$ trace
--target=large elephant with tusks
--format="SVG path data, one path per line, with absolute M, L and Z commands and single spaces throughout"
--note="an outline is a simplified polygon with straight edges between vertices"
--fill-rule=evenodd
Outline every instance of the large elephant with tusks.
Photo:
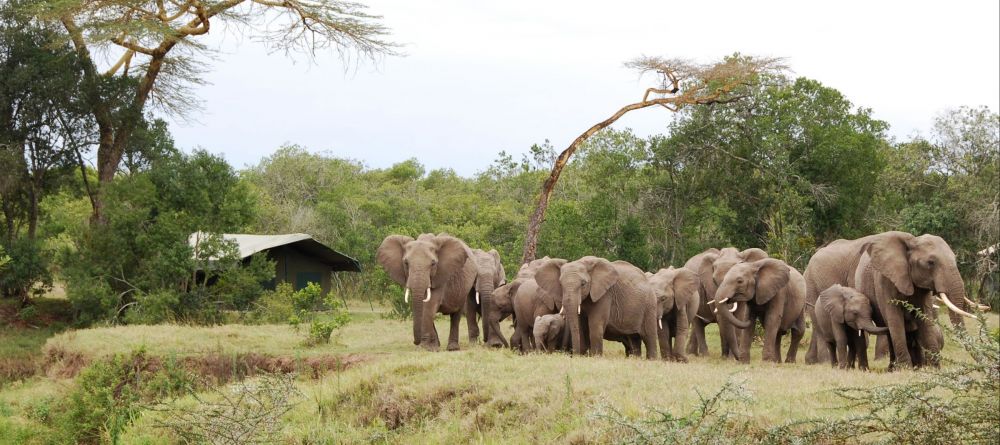
M 445 234 L 420 234 L 417 239 L 402 235 L 390 235 L 384 239 L 377 252 L 377 261 L 394 281 L 405 288 L 404 299 L 410 303 L 413 315 L 413 342 L 428 350 L 439 350 L 440 346 L 438 335 L 434 323 L 436 313 L 450 315 L 450 329 L 447 350 L 459 350 L 459 327 L 462 314 L 470 297 L 474 298 L 478 270 L 471 251 L 465 243 L 459 239 Z

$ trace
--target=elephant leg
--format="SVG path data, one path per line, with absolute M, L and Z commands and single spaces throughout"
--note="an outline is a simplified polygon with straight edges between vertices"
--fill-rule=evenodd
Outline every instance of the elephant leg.
M 700 346 L 700 338 L 703 338 L 705 334 L 705 323 L 699 318 L 696 317 L 692 323 L 692 334 L 686 345 L 686 350 L 687 354 L 698 356 L 701 355 Z
M 805 329 L 805 322 L 804 317 L 799 316 L 795 324 L 791 329 L 790 345 L 785 360 L 786 363 L 795 363 L 797 359 L 797 354 Z
M 828 350 L 828 355 L 830 363 L 832 368 L 836 368 L 838 365 L 838 363 L 835 346 L 835 342 L 831 341 L 822 341 L 822 347 Z
M 657 329 L 657 337 L 659 345 L 660 355 L 663 360 L 669 360 L 674 356 L 670 341 L 671 328 L 668 323 L 663 323 L 663 329 Z
M 658 324 L 658 317 L 650 311 L 645 317 L 646 321 L 643 327 L 641 338 L 643 344 L 646 349 L 646 358 L 652 360 L 657 358 Z M 664 323 L 664 327 L 667 328 L 670 323 Z M 668 347 L 670 339 L 668 335 Z
M 450 326 L 449 339 L 447 347 L 447 351 L 455 351 L 459 350 L 459 334 L 461 322 L 461 312 L 456 312 L 451 314 L 450 315 Z
M 779 330 L 776 335 L 774 343 L 774 349 L 776 353 L 776 362 L 779 363 L 781 362 L 781 346 L 782 340 L 784 336 L 784 332 Z
M 775 344 L 778 337 L 778 332 L 781 322 L 781 314 L 779 310 L 772 309 L 766 313 L 763 320 L 764 328 L 764 347 L 762 360 L 780 363 L 780 348 Z
M 843 326 L 834 326 L 833 330 L 836 346 L 836 361 L 840 369 L 846 369 L 848 362 L 848 346 L 849 340 Z
M 592 318 L 588 316 L 588 325 L 590 345 L 590 354 L 599 356 L 603 355 L 603 340 L 605 327 L 601 321 L 596 317 Z
M 673 359 L 679 362 L 687 362 L 688 360 L 686 355 L 681 348 L 682 345 L 686 343 L 690 330 L 689 319 L 682 317 L 678 317 L 677 325 L 674 330 L 676 332 L 673 347 L 674 354 Z
M 511 350 L 521 350 L 521 344 L 520 331 L 515 327 L 514 331 L 512 334 L 509 343 Z
M 433 351 L 438 351 L 440 348 L 440 342 L 434 319 L 440 305 L 432 301 L 423 305 L 421 310 L 423 320 L 421 332 L 422 336 L 421 346 L 426 350 Z
M 867 353 L 868 337 L 867 333 L 857 337 L 856 340 L 856 346 L 855 346 L 858 363 L 858 368 L 863 371 L 867 371 L 869 368 Z
M 890 347 L 889 337 L 885 335 L 878 335 L 876 337 L 874 358 L 877 360 L 882 359 L 888 357 L 889 353 L 889 345 Z
M 480 316 L 480 306 L 476 304 L 473 290 L 467 298 L 465 309 L 468 328 L 468 332 L 469 342 L 473 344 L 478 342 L 479 340 L 480 331 L 478 323 Z
M 894 356 L 892 361 L 895 366 L 912 367 L 913 363 L 911 358 L 909 345 L 907 343 L 905 324 L 902 311 L 898 306 L 890 305 L 889 309 L 884 312 L 891 312 L 885 315 L 886 323 L 889 329 L 889 334 Z
M 856 344 L 857 342 L 855 334 L 849 336 L 848 351 L 848 357 L 847 361 L 849 369 L 854 369 L 857 358 L 857 353 Z
M 918 332 L 907 332 L 907 342 L 913 366 L 916 368 L 922 367 L 925 363 L 923 350 L 917 337 Z
M 925 364 L 937 367 L 939 366 L 939 359 L 940 347 L 934 334 L 936 329 L 939 329 L 932 320 L 920 320 L 920 326 L 916 334 L 918 346 L 917 348 L 920 352 L 921 358 L 921 364 Z

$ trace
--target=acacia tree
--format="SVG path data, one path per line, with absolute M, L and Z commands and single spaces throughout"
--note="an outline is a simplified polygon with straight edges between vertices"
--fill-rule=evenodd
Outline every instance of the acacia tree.
M 744 98 L 744 89 L 756 83 L 763 74 L 776 74 L 785 69 L 779 58 L 762 58 L 734 55 L 714 64 L 704 65 L 680 59 L 669 59 L 658 57 L 641 57 L 625 63 L 626 67 L 637 70 L 640 74 L 653 73 L 659 77 L 659 86 L 647 88 L 641 101 L 624 106 L 608 118 L 592 126 L 576 138 L 558 156 L 549 175 L 545 180 L 538 196 L 536 206 L 528 224 L 522 259 L 524 264 L 535 259 L 539 233 L 551 195 L 564 168 L 575 151 L 591 136 L 612 124 L 628 112 L 659 105 L 675 113 L 687 106 L 732 102 Z
M 272 49 L 302 53 L 311 58 L 320 50 L 333 49 L 344 59 L 356 54 L 369 58 L 393 53 L 395 45 L 383 39 L 388 30 L 378 22 L 381 17 L 368 14 L 364 5 L 336 0 L 40 0 L 28 12 L 40 20 L 61 24 L 84 66 L 84 92 L 97 127 L 97 168 L 99 181 L 103 186 L 113 179 L 134 132 L 144 120 L 147 105 L 151 104 L 168 113 L 182 114 L 198 104 L 197 98 L 187 89 L 202 82 L 198 74 L 212 57 L 211 50 L 197 39 L 221 25 L 263 42 Z M 99 193 L 93 201 L 94 219 L 101 220 L 102 202 Z

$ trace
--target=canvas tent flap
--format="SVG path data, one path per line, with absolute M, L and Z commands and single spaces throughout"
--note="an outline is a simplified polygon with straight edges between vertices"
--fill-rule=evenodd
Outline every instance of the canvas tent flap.
M 291 245 L 329 265 L 336 271 L 361 271 L 360 263 L 355 259 L 336 251 L 312 238 L 309 234 L 295 233 L 293 234 L 267 235 L 235 234 L 222 234 L 223 239 L 235 242 L 238 246 L 240 258 L 244 259 L 256 253 L 277 247 Z M 194 232 L 189 237 L 189 245 L 197 252 L 199 243 L 209 235 L 203 232 Z

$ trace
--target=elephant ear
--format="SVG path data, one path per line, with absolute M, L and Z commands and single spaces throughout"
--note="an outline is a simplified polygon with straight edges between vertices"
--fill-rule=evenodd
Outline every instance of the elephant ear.
M 675 304 L 679 306 L 686 304 L 694 299 L 696 302 L 698 299 L 698 289 L 699 279 L 697 274 L 692 270 L 685 268 L 673 269 L 675 273 L 673 281 Z
M 393 281 L 402 286 L 406 286 L 407 273 L 404 267 L 403 260 L 405 245 L 415 240 L 411 237 L 402 235 L 390 235 L 384 239 L 377 251 L 377 255 L 376 260 L 385 270 Z
M 612 263 L 602 258 L 594 260 L 590 269 L 591 281 L 591 290 L 590 295 L 592 301 L 596 302 L 606 294 L 609 289 L 617 283 L 619 277 L 618 272 Z
M 555 311 L 561 307 L 562 296 L 560 292 L 560 294 L 553 294 L 547 291 L 539 286 L 538 292 L 536 296 L 537 300 L 544 307 L 550 311 Z
M 495 288 L 506 283 L 506 277 L 505 273 L 499 253 L 495 249 L 491 249 L 488 253 L 493 259 L 495 268 L 497 272 L 496 277 L 496 281 L 494 284 Z
M 817 306 L 822 306 L 825 311 L 829 314 L 834 324 L 841 325 L 845 323 L 845 298 L 843 290 L 840 286 L 835 285 L 822 292 L 818 299 Z
M 559 260 L 549 260 L 539 266 L 535 273 L 534 278 L 540 289 L 554 298 L 561 298 L 563 293 L 560 280 L 561 268 L 566 262 L 565 260 Z
M 764 259 L 769 258 L 768 252 L 758 248 L 750 248 L 740 252 L 740 257 L 746 262 L 755 262 Z
M 870 244 L 868 248 L 872 264 L 883 276 L 887 277 L 900 292 L 907 296 L 913 295 L 914 291 L 912 280 L 909 273 L 908 244 L 914 239 L 913 235 L 903 232 L 890 232 Z
M 714 280 L 714 273 L 713 264 L 719 257 L 719 253 L 711 253 L 703 256 L 702 260 L 698 266 L 697 272 L 699 276 L 699 281 L 706 291 L 706 293 L 709 297 L 709 299 L 714 298 L 716 288 Z
M 440 235 L 434 238 L 434 242 L 437 247 L 437 272 L 433 279 L 432 286 L 436 288 L 443 287 L 451 278 L 455 274 L 463 271 L 465 264 L 471 253 L 470 249 L 460 240 L 451 236 L 445 235 Z
M 755 277 L 756 285 L 754 301 L 761 306 L 769 301 L 783 288 L 788 284 L 790 277 L 789 265 L 780 260 L 767 258 L 753 263 L 756 270 Z

